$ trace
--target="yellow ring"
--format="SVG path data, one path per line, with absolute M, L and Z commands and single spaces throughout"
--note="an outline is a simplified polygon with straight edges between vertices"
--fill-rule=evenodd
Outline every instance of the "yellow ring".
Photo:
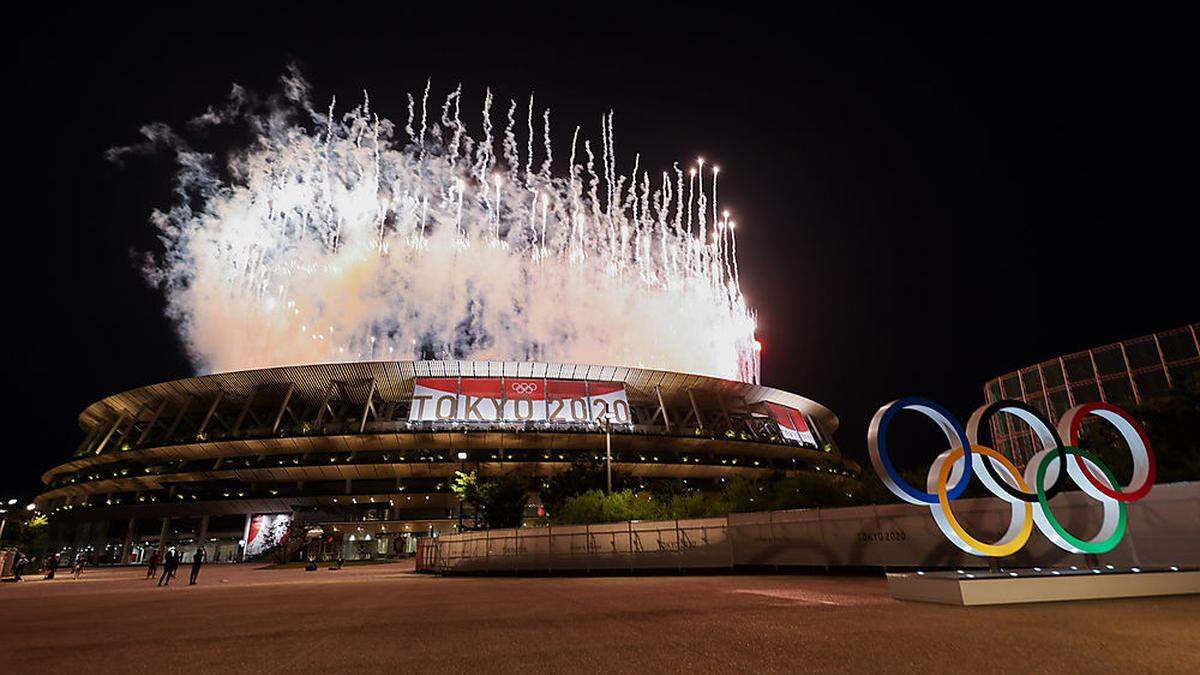
M 983 555 L 995 557 L 1003 557 L 1014 553 L 1024 546 L 1031 534 L 1033 525 L 1032 503 L 1022 501 L 1025 511 L 1024 520 L 1020 531 L 1013 541 L 1006 544 L 991 544 L 979 541 L 967 533 L 958 522 L 952 513 L 947 495 L 947 480 L 956 460 L 964 454 L 962 447 L 955 447 L 943 463 L 937 483 L 938 502 L 949 525 L 962 540 L 979 551 Z M 999 461 L 1017 482 L 1021 490 L 1030 492 L 1019 470 L 1005 457 L 987 446 L 971 445 L 971 453 L 978 453 Z

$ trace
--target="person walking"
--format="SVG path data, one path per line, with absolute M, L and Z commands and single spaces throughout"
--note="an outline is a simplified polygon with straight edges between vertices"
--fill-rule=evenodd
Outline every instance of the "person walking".
M 53 580 L 60 560 L 60 554 L 56 552 L 46 558 L 45 564 L 46 572 L 44 579 L 47 580 Z
M 29 563 L 29 559 L 24 554 L 18 553 L 16 561 L 13 567 L 14 582 L 18 582 L 21 581 L 23 572 L 25 568 Z
M 160 561 L 161 551 L 155 550 L 148 560 L 148 569 L 146 577 L 148 579 L 152 579 L 155 575 Z
M 82 574 L 84 566 L 84 556 L 81 554 L 76 557 L 72 567 L 72 579 L 76 580 L 80 578 Z
M 166 553 L 163 565 L 163 570 L 157 585 L 160 586 L 169 585 L 169 581 L 173 578 L 179 561 L 178 553 L 173 549 Z
M 189 583 L 189 585 L 195 585 L 197 580 L 198 575 L 207 556 L 204 547 L 200 547 L 193 555 Z

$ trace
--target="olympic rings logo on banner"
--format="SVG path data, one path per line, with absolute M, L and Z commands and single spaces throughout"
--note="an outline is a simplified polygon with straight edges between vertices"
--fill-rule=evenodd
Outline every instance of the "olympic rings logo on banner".
M 537 389 L 536 383 L 528 382 L 513 382 L 510 386 L 513 392 L 520 394 L 533 394 Z
M 879 477 L 894 494 L 912 504 L 928 506 L 942 533 L 961 549 L 974 555 L 997 557 L 1013 554 L 1027 543 L 1034 524 L 1056 546 L 1075 554 L 1099 554 L 1113 550 L 1124 536 L 1127 520 L 1127 504 L 1144 498 L 1155 483 L 1155 459 L 1151 446 L 1139 423 L 1123 410 L 1107 403 L 1078 404 L 1065 412 L 1056 429 L 1035 409 L 1021 401 L 1003 400 L 979 407 L 969 419 L 965 429 L 956 418 L 938 403 L 918 397 L 905 397 L 879 408 L 871 422 L 868 439 L 871 461 Z M 911 485 L 898 474 L 887 450 L 886 433 L 891 421 L 903 410 L 917 411 L 934 421 L 952 446 L 933 461 L 924 491 Z M 970 535 L 954 516 L 950 502 L 962 495 L 975 476 L 988 490 L 1011 505 L 1011 517 L 1006 531 L 996 542 L 986 543 Z M 1031 428 L 1042 448 L 1030 458 L 1023 475 L 1011 461 L 997 451 L 979 444 L 979 431 L 997 412 L 1014 415 Z M 1134 456 L 1131 483 L 1122 489 L 1112 471 L 1094 454 L 1079 447 L 1080 426 L 1087 415 L 1094 415 L 1114 426 Z M 1103 519 L 1099 532 L 1087 540 L 1072 535 L 1054 516 L 1048 501 L 1062 490 L 1065 483 L 1064 473 L 1086 494 L 1102 503 Z

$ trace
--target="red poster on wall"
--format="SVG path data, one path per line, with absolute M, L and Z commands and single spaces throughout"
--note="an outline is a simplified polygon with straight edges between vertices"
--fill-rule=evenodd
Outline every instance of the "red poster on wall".
M 809 426 L 804 416 L 799 410 L 768 401 L 767 405 L 780 430 L 781 435 L 786 439 L 813 446 L 817 445 L 816 439 Z

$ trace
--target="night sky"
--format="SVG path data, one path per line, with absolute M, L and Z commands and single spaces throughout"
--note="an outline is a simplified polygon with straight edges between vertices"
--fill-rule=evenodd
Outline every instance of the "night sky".
M 139 141 L 137 127 L 152 120 L 178 125 L 224 98 L 233 82 L 270 94 L 289 61 L 300 65 L 319 100 L 355 101 L 369 89 L 373 109 L 396 121 L 405 118 L 405 95 L 432 77 L 436 93 L 464 84 L 465 110 L 476 111 L 486 85 L 505 98 L 536 94 L 540 105 L 552 107 L 558 139 L 579 123 L 594 134 L 601 113 L 615 110 L 618 161 L 662 170 L 700 155 L 721 165 L 721 200 L 737 214 L 744 292 L 759 313 L 764 382 L 823 402 L 841 416 L 840 444 L 852 458 L 865 459 L 865 427 L 876 407 L 902 394 L 921 393 L 942 401 L 964 418 L 982 401 L 982 382 L 998 374 L 1062 353 L 1197 321 L 1195 207 L 1185 203 L 1195 168 L 1183 170 L 1195 112 L 1176 92 L 1195 80 L 1183 71 L 1185 42 L 1156 34 L 1169 17 L 1060 16 L 1020 9 L 788 15 L 738 2 L 711 9 L 673 10 L 652 4 L 559 6 L 525 14 L 453 7 L 440 14 L 399 2 L 395 15 L 338 9 L 270 11 L 205 4 L 190 10 L 93 10 L 42 17 L 17 29 L 4 133 L 9 177 L 5 270 L 10 338 L 7 456 L 0 497 L 35 495 L 41 472 L 70 456 L 81 439 L 75 418 L 85 405 L 113 392 L 191 374 L 157 292 L 142 281 L 133 254 L 155 248 L 148 212 L 170 204 L 169 162 L 145 160 L 120 168 L 104 160 L 105 148 Z

